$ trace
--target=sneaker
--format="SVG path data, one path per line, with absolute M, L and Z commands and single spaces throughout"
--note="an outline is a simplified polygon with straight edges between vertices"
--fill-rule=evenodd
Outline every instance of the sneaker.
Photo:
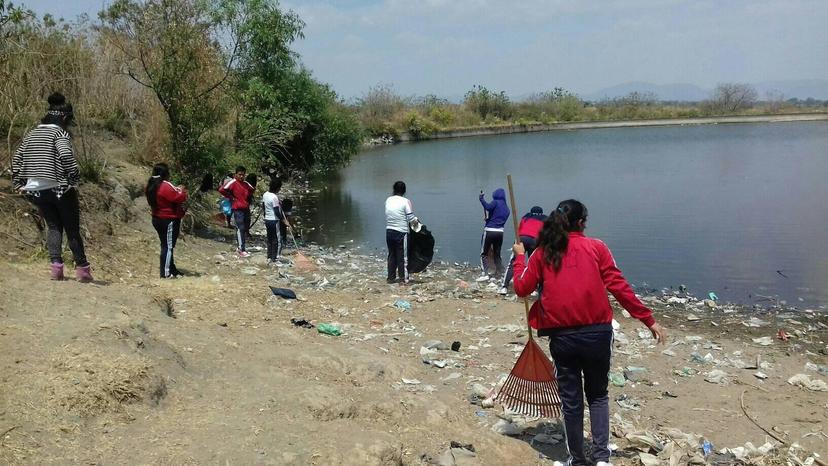
M 490 278 L 488 274 L 483 274 L 474 281 L 478 282 L 482 282 L 489 281 Z
M 59 281 L 64 279 L 64 263 L 50 263 L 50 279 L 52 280 Z
M 91 274 L 91 266 L 89 265 L 80 267 L 76 267 L 75 271 L 75 275 L 77 280 L 82 283 L 88 283 L 94 280 Z
M 245 251 L 238 251 L 238 256 L 244 258 L 250 257 L 251 254 L 249 252 Z
M 538 293 L 537 291 L 533 291 L 529 296 L 529 298 L 533 299 L 537 299 L 538 297 Z
M 596 466 L 612 466 L 612 464 L 608 462 L 600 461 L 596 463 Z
M 498 290 L 498 294 L 501 295 L 507 295 L 508 293 L 508 291 L 506 287 L 502 287 Z

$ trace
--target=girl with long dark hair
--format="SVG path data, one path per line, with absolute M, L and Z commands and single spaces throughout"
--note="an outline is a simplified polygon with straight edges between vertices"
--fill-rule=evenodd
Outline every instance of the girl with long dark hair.
M 80 180 L 79 168 L 75 157 L 70 135 L 66 130 L 74 118 L 73 106 L 59 93 L 53 93 L 48 98 L 49 108 L 40 125 L 28 132 L 14 154 L 12 162 L 12 179 L 15 190 L 26 196 L 29 201 L 37 207 L 48 228 L 47 241 L 50 263 L 50 276 L 52 280 L 64 280 L 64 265 L 62 255 L 62 241 L 64 230 L 75 264 L 75 276 L 79 282 L 89 282 L 93 280 L 80 233 L 80 212 L 77 186 Z
M 174 260 L 174 250 L 180 230 L 181 219 L 185 213 L 184 204 L 188 197 L 186 190 L 183 186 L 175 186 L 169 181 L 170 177 L 169 167 L 163 163 L 156 163 L 145 189 L 145 193 L 147 201 L 152 210 L 152 223 L 158 235 L 160 243 L 160 278 L 176 278 L 182 275 L 176 267 Z
M 585 392 L 589 406 L 592 437 L 592 460 L 599 466 L 610 465 L 609 434 L 608 377 L 611 356 L 613 312 L 607 294 L 608 290 L 623 308 L 648 327 L 656 341 L 663 344 L 667 333 L 655 320 L 651 311 L 640 302 L 618 268 L 608 247 L 601 241 L 584 235 L 588 213 L 585 205 L 572 199 L 561 202 L 544 224 L 539 236 L 537 247 L 525 266 L 524 260 L 525 248 L 519 241 L 513 248 L 516 255 L 514 285 L 517 296 L 525 297 L 541 286 L 541 294 L 530 315 L 530 324 L 538 330 L 538 336 L 550 336 L 550 351 L 556 366 L 571 465 L 589 465 L 583 449 L 583 400 Z

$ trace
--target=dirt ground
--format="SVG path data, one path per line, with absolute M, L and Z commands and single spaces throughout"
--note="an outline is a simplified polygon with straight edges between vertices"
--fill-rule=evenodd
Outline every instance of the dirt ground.
M 453 441 L 474 446 L 476 457 L 456 459 L 456 464 L 531 465 L 566 459 L 564 446 L 553 441 L 561 428 L 553 421 L 523 423 L 504 415 L 502 407 L 485 408 L 473 403 L 477 383 L 489 390 L 510 371 L 526 340 L 522 303 L 477 288 L 471 270 L 438 263 L 408 288 L 384 283 L 382 260 L 364 256 L 360 249 L 308 250 L 320 270 L 301 273 L 293 267 L 267 267 L 262 251 L 247 259 L 235 258 L 229 236 L 219 231 L 201 237 L 184 236 L 176 250 L 176 263 L 189 275 L 177 280 L 156 279 L 157 242 L 140 199 L 109 204 L 110 232 L 91 232 L 88 248 L 97 282 L 49 281 L 43 251 L 22 243 L 24 228 L 6 229 L 0 262 L 0 464 L 128 464 L 145 465 L 216 464 L 355 464 L 412 465 L 438 461 Z M 616 339 L 612 370 L 619 374 L 630 366 L 647 368 L 622 386 L 609 388 L 616 435 L 632 432 L 663 433 L 667 427 L 701 436 L 718 450 L 773 440 L 747 419 L 739 404 L 742 395 L 748 411 L 766 428 L 803 448 L 802 459 L 812 451 L 828 455 L 828 394 L 789 385 L 788 378 L 801 372 L 824 381 L 828 376 L 806 370 L 806 364 L 827 365 L 825 316 L 801 314 L 783 321 L 780 313 L 761 316 L 766 325 L 748 328 L 740 323 L 748 317 L 713 310 L 690 322 L 686 307 L 650 300 L 670 334 L 670 343 L 659 347 L 638 335 L 641 324 L 616 312 L 622 337 Z M 617 464 L 641 464 L 633 440 L 616 436 Z M 314 323 L 338 324 L 344 333 L 333 337 L 290 323 L 301 316 Z M 460 341 L 460 350 L 422 351 L 427 340 Z M 523 431 L 511 437 L 491 430 L 503 415 Z M 793 338 L 762 346 L 752 339 L 776 334 L 783 324 Z M 298 300 L 274 298 L 267 286 L 289 287 L 297 292 Z M 724 384 L 707 382 L 705 373 L 718 368 L 727 373 Z M 770 456 L 752 459 L 745 464 L 798 464 Z M 25 207 L 6 198 L 6 210 L 18 208 L 15 221 L 25 223 Z M 734 361 L 754 362 L 761 356 L 760 369 L 741 369 Z M 398 298 L 412 304 L 409 312 L 392 306 Z M 711 354 L 709 362 L 693 362 L 692 353 Z M 753 375 L 759 370 L 768 376 L 764 381 Z

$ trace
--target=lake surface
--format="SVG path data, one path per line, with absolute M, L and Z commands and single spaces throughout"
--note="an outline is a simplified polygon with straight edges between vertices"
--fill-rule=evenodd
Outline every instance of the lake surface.
M 384 203 L 395 180 L 405 180 L 416 213 L 435 235 L 438 251 L 434 259 L 478 263 L 483 212 L 478 200 L 478 192 L 485 189 L 488 199 L 495 188 L 506 187 L 506 173 L 510 171 L 515 181 L 519 216 L 538 204 L 548 213 L 561 199 L 574 198 L 584 202 L 590 211 L 587 234 L 605 240 L 620 267 L 632 284 L 654 288 L 686 286 L 698 297 L 714 290 L 724 300 L 743 303 L 763 302 L 762 296 L 772 296 L 802 308 L 825 309 L 828 300 L 828 123 L 824 122 L 783 123 L 604 129 L 477 137 L 388 146 L 363 152 L 337 174 L 315 183 L 323 191 L 302 203 L 308 222 L 318 228 L 305 236 L 322 244 L 337 245 L 352 240 L 385 254 Z M 513 241 L 513 233 L 507 230 L 507 241 Z M 506 243 L 502 257 L 509 258 Z

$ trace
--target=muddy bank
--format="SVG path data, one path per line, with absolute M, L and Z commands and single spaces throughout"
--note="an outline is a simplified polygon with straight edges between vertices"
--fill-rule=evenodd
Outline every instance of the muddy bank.
M 538 132 L 568 130 L 637 127 L 662 126 L 704 125 L 713 124 L 762 123 L 793 122 L 798 121 L 828 121 L 828 114 L 820 113 L 807 114 L 738 116 L 672 119 L 613 121 L 580 122 L 549 124 L 502 125 L 483 127 L 460 128 L 442 131 L 436 131 L 430 134 L 416 137 L 404 132 L 394 141 L 387 139 L 376 140 L 373 145 L 384 144 L 392 142 L 409 142 L 420 140 L 449 139 L 453 138 Z

